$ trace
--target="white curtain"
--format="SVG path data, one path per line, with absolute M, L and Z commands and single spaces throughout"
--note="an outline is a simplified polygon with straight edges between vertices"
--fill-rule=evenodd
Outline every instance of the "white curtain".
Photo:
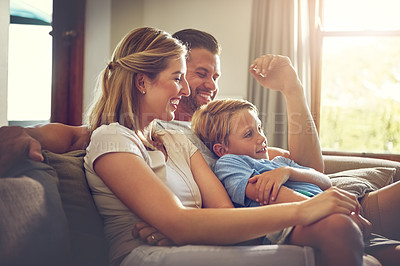
M 295 68 L 304 87 L 308 104 L 310 104 L 311 94 L 310 84 L 311 80 L 310 65 L 309 25 L 308 4 L 308 0 L 253 0 L 251 33 L 250 42 L 250 65 L 254 59 L 263 54 L 278 54 L 287 56 L 291 59 L 292 63 Z M 268 139 L 269 145 L 288 149 L 287 136 L 287 120 L 285 100 L 281 93 L 262 88 L 249 74 L 248 89 L 248 100 L 256 105 L 259 110 L 261 119 Z

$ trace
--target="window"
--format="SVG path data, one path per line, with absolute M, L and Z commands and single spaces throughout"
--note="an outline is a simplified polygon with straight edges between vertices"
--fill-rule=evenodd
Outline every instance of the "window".
M 321 75 L 320 140 L 324 151 L 336 151 L 358 153 L 391 154 L 400 154 L 400 21 L 398 13 L 400 9 L 400 0 L 323 0 L 320 13 L 322 46 L 321 52 L 322 68 Z
M 10 125 L 18 124 L 23 126 L 49 122 L 58 122 L 70 125 L 82 125 L 83 79 L 83 60 L 85 13 L 86 0 L 10 0 L 10 40 L 9 47 L 10 53 L 9 58 L 8 119 Z
M 8 96 L 8 120 L 10 125 L 29 125 L 49 122 L 51 110 L 51 93 L 52 71 L 52 38 L 49 33 L 53 30 L 51 26 L 52 0 L 39 0 L 26 2 L 19 0 L 10 0 L 11 15 L 9 31 Z

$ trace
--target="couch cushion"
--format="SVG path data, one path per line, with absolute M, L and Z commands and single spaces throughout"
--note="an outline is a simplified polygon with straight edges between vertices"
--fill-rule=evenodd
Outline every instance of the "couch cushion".
M 108 251 L 103 229 L 103 222 L 98 212 L 90 193 L 90 190 L 86 181 L 83 165 L 83 160 L 85 153 L 84 149 L 63 154 L 58 154 L 47 151 L 42 151 L 46 161 L 57 171 L 59 182 L 59 189 L 62 202 L 69 225 L 72 251 L 76 260 L 74 265 L 95 266 L 107 265 L 108 261 Z
M 325 166 L 324 173 L 327 174 L 331 174 L 347 170 L 365 168 L 383 167 L 392 168 L 396 168 L 396 173 L 393 179 L 394 183 L 395 182 L 400 180 L 400 162 L 382 159 L 370 158 L 364 157 L 348 156 L 344 156 L 324 155 L 323 157 Z
M 396 172 L 396 168 L 380 167 L 373 168 L 365 168 L 350 170 L 343 171 L 336 173 L 328 175 L 331 179 L 333 185 L 348 191 L 360 198 L 364 196 L 366 192 L 367 193 L 376 190 L 385 186 L 389 184 L 393 183 L 393 178 Z
M 53 168 L 46 164 L 29 160 L 21 160 L 8 172 L 8 177 L 0 178 L 0 265 L 17 266 L 24 266 L 28 265 L 35 266 L 71 265 L 70 241 L 67 220 L 61 202 L 60 196 L 58 191 L 56 174 Z

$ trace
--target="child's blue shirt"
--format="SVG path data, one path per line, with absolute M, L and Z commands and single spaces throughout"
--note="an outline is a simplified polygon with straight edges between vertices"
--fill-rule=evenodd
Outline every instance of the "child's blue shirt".
M 217 176 L 223 184 L 236 207 L 249 207 L 260 206 L 259 202 L 254 201 L 246 197 L 245 192 L 249 178 L 280 167 L 288 166 L 296 168 L 309 169 L 309 168 L 301 166 L 287 158 L 279 156 L 271 160 L 263 159 L 255 159 L 245 155 L 239 155 L 227 154 L 217 160 L 214 171 Z M 288 180 L 283 185 L 293 190 L 311 197 L 323 192 L 317 185 L 309 183 L 293 181 Z

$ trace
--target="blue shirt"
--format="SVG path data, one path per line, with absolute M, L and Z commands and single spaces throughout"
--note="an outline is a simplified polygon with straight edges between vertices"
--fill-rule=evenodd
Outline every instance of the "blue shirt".
M 286 166 L 297 168 L 310 169 L 299 165 L 287 158 L 279 156 L 271 160 L 263 159 L 255 159 L 245 155 L 239 155 L 227 154 L 217 160 L 214 171 L 217 176 L 223 184 L 236 207 L 249 207 L 260 206 L 259 202 L 254 201 L 246 197 L 245 192 L 248 181 L 252 176 L 261 174 L 267 171 Z M 288 180 L 283 185 L 307 196 L 313 196 L 323 192 L 317 185 L 309 183 L 293 181 Z

